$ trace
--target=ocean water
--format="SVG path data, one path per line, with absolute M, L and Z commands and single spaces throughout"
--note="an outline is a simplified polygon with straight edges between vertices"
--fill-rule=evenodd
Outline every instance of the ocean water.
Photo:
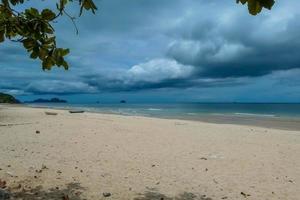
M 280 118 L 293 118 L 300 119 L 300 104 L 284 104 L 262 103 L 188 103 L 166 104 L 133 104 L 128 103 L 124 104 L 29 104 L 29 106 L 71 109 L 83 110 L 91 112 L 96 112 L 103 113 L 127 115 L 167 118 L 188 119 L 194 119 L 206 117 L 222 116 L 245 117 Z

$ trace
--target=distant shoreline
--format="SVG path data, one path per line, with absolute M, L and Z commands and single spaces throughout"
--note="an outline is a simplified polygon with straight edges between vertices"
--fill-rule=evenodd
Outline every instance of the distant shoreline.
M 205 114 L 194 116 L 192 115 L 188 117 L 176 116 L 177 115 L 171 116 L 155 116 L 137 115 L 139 114 L 133 115 L 129 114 L 108 112 L 97 110 L 90 109 L 86 107 L 59 107 L 39 104 L 35 105 L 26 104 L 22 104 L 22 106 L 33 108 L 44 108 L 56 110 L 83 110 L 88 113 L 95 113 L 122 116 L 134 116 L 150 118 L 165 119 L 172 119 L 192 121 L 196 121 L 215 124 L 224 124 L 241 125 L 252 126 L 256 127 L 269 128 L 283 130 L 300 131 L 300 118 L 296 117 L 276 116 L 259 115 L 251 114 L 246 115 L 218 114 Z

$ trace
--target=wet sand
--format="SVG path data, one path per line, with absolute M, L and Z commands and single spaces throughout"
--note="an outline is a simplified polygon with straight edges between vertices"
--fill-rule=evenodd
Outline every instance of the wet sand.
M 241 125 L 254 126 L 258 127 L 275 129 L 286 130 L 300 131 L 300 119 L 298 118 L 276 117 L 270 117 L 248 116 L 240 116 L 220 115 L 217 115 L 213 116 L 207 116 L 199 117 L 196 119 L 192 120 L 205 122 L 209 123 L 226 124 Z

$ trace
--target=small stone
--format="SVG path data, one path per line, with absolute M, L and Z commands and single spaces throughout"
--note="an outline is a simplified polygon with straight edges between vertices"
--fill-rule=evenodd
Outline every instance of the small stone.
M 103 194 L 104 197 L 110 197 L 111 195 L 111 193 L 105 192 Z
M 6 188 L 6 181 L 2 181 L 0 178 L 0 188 L 2 189 Z
M 79 191 L 75 192 L 76 197 L 77 196 L 80 196 L 82 194 L 80 193 L 82 192 Z
M 57 170 L 57 173 L 59 174 L 63 173 L 59 170 Z
M 6 174 L 12 177 L 14 177 L 14 174 L 11 172 L 7 171 Z
M 252 196 L 249 194 L 247 194 L 243 192 L 239 193 L 246 198 L 247 197 Z
M 65 200 L 69 200 L 70 199 L 68 195 L 63 195 L 62 199 Z
M 36 134 L 40 134 L 40 131 L 38 130 L 36 130 Z
M 42 167 L 42 169 L 48 169 L 46 165 L 43 164 Z

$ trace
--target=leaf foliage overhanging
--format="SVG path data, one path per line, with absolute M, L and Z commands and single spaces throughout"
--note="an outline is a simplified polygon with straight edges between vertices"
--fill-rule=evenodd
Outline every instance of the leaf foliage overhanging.
M 94 14 L 97 8 L 92 0 L 57 0 L 56 6 L 56 10 L 44 9 L 40 11 L 35 8 L 28 8 L 22 11 L 15 10 L 14 7 L 30 0 L 0 0 L 0 43 L 5 41 L 5 39 L 23 43 L 24 48 L 28 51 L 31 59 L 41 59 L 43 70 L 50 70 L 55 65 L 59 67 L 63 66 L 67 70 L 69 66 L 64 57 L 70 52 L 69 49 L 62 48 L 58 48 L 56 44 L 55 30 L 51 24 L 59 17 L 65 15 L 71 19 L 74 24 L 75 17 L 70 16 L 65 9 L 68 4 L 76 1 L 80 8 L 79 15 L 82 15 L 84 10 L 91 10 Z
M 273 6 L 275 2 L 275 0 L 237 0 L 237 3 L 241 3 L 244 4 L 248 3 L 248 9 L 250 14 L 255 15 L 256 15 L 261 12 L 262 8 L 265 8 L 270 10 Z

